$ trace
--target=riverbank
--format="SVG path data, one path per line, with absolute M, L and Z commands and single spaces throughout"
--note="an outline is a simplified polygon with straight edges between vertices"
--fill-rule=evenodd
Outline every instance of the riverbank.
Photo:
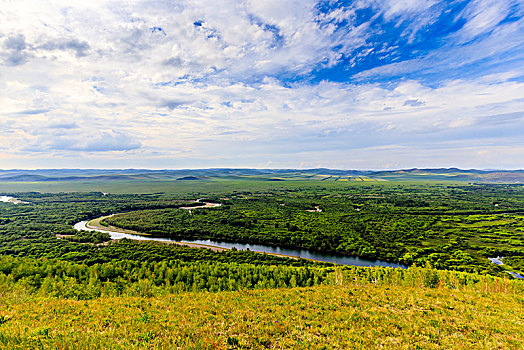
M 173 244 L 187 247 L 209 249 L 215 251 L 224 251 L 233 249 L 233 247 L 223 247 L 211 244 L 207 244 L 199 242 L 176 241 L 168 238 L 156 237 L 149 234 L 120 228 L 106 224 L 101 223 L 104 219 L 116 215 L 114 214 L 87 221 L 83 221 L 74 225 L 74 229 L 81 231 L 93 231 L 102 232 L 110 234 L 112 240 L 117 240 L 125 238 L 136 240 L 151 240 L 167 244 Z M 294 259 L 299 258 L 295 256 L 259 251 L 253 251 L 253 252 Z M 313 259 L 307 259 L 312 261 L 323 262 Z
M 210 245 L 174 241 L 172 240 L 161 240 L 146 233 L 139 232 L 116 227 L 106 224 L 107 223 L 102 224 L 103 220 L 114 215 L 112 215 L 106 216 L 91 220 L 85 223 L 85 230 L 94 230 L 100 232 L 105 232 L 111 235 L 112 240 L 126 238 L 138 240 L 152 240 L 159 241 L 163 243 L 179 245 L 184 246 L 188 246 L 194 248 L 203 248 L 210 249 L 214 251 L 223 251 L 228 249 Z M 79 229 L 76 224 L 74 229 Z
M 258 253 L 294 259 L 300 258 L 318 262 L 358 266 L 374 266 L 398 268 L 408 268 L 404 265 L 377 260 L 368 260 L 350 256 L 327 254 L 300 249 L 283 248 L 283 247 L 255 244 L 227 242 L 222 242 L 210 240 L 183 240 L 179 241 L 169 238 L 153 236 L 145 233 L 120 228 L 102 223 L 105 218 L 112 216 L 110 215 L 87 221 L 83 221 L 74 225 L 75 230 L 93 230 L 95 231 L 109 233 L 113 240 L 121 239 L 125 238 L 135 240 L 151 240 L 169 244 L 173 244 L 198 248 L 210 249 L 216 251 L 221 251 L 234 249 L 241 250 L 248 250 Z M 207 205 L 202 207 L 215 207 Z
M 495 264 L 500 266 L 503 267 L 504 270 L 505 268 L 505 272 L 511 275 L 515 278 L 520 279 L 524 279 L 524 276 L 521 274 L 511 271 L 511 267 L 508 268 L 507 265 L 505 265 L 503 261 L 504 257 L 496 256 L 498 257 L 488 258 L 488 260 L 493 264 Z

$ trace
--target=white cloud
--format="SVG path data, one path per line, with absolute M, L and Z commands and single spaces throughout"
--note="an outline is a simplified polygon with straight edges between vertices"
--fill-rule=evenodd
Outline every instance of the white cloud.
M 370 1 L 371 4 L 377 7 L 386 21 L 395 21 L 397 26 L 408 23 L 402 35 L 408 37 L 408 42 L 413 42 L 416 36 L 418 31 L 429 25 L 434 23 L 442 13 L 443 7 L 439 1 L 435 0 L 385 0 L 381 1 Z
M 461 17 L 467 20 L 461 31 L 459 33 L 460 38 L 465 41 L 470 40 L 479 35 L 492 31 L 502 21 L 509 15 L 512 4 L 512 1 L 488 0 L 475 0 L 468 4 L 460 16 Z
M 278 79 L 282 75 L 301 76 L 320 66 L 329 66 L 365 44 L 371 34 L 370 21 L 355 27 L 355 9 L 341 9 L 325 14 L 316 13 L 314 1 L 182 1 L 178 2 L 126 1 L 26 1 L 6 2 L 0 12 L 0 105 L 1 145 L 9 156 L 1 159 L 0 168 L 34 164 L 36 157 L 47 159 L 41 167 L 80 157 L 83 164 L 106 164 L 111 167 L 148 166 L 152 167 L 257 165 L 269 158 L 275 168 L 300 157 L 306 165 L 324 161 L 323 166 L 348 167 L 359 159 L 351 150 L 362 149 L 369 155 L 381 147 L 375 158 L 397 149 L 419 149 L 426 140 L 439 141 L 470 140 L 470 134 L 481 124 L 484 140 L 501 131 L 485 119 L 506 114 L 506 124 L 515 131 L 522 131 L 516 113 L 522 113 L 523 84 L 517 81 L 519 67 L 471 79 L 447 79 L 434 87 L 414 79 L 394 82 L 389 86 L 367 83 L 365 78 L 431 70 L 432 58 L 411 60 L 377 68 L 355 75 L 360 84 L 327 82 L 284 84 Z M 486 18 L 477 11 L 463 12 L 471 26 L 464 33 L 490 33 L 487 38 L 474 46 L 447 52 L 453 59 L 441 58 L 440 67 L 456 64 L 458 55 L 470 63 L 489 54 L 486 47 L 504 52 L 518 47 L 519 42 L 504 40 L 519 30 L 519 22 L 496 25 L 503 6 Z M 414 18 L 404 35 L 412 38 L 425 26 L 433 23 L 440 10 L 434 1 L 386 1 L 374 3 L 385 18 L 400 23 Z M 336 152 L 347 152 L 345 164 L 336 165 Z M 339 23 L 347 23 L 344 31 L 336 29 Z M 378 160 L 368 167 L 382 167 Z M 515 140 L 516 135 L 508 135 L 508 142 Z

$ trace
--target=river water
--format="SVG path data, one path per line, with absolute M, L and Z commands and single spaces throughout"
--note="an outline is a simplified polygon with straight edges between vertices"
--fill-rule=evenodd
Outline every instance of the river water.
M 487 259 L 491 261 L 491 263 L 498 265 L 504 265 L 503 261 L 501 260 L 505 257 L 496 256 L 498 257 L 494 258 L 496 257 L 490 258 Z M 509 274 L 518 279 L 524 279 L 524 276 L 520 274 L 513 272 L 509 271 L 505 271 Z
M 507 273 L 508 273 L 515 277 L 516 278 L 520 279 L 524 279 L 524 276 L 514 272 L 507 271 Z
M 244 250 L 248 249 L 255 252 L 260 252 L 284 255 L 301 258 L 339 264 L 345 265 L 364 266 L 375 266 L 399 268 L 407 268 L 407 266 L 378 260 L 368 260 L 356 257 L 320 253 L 301 249 L 294 249 L 271 246 L 266 245 L 238 243 L 224 242 L 212 240 L 178 240 L 160 237 L 145 236 L 112 231 L 101 229 L 94 229 L 86 227 L 87 221 L 82 221 L 74 225 L 75 230 L 80 230 L 95 231 L 109 233 L 112 239 L 119 239 L 126 238 L 136 240 L 146 240 L 176 242 L 201 244 L 219 247 L 229 249 L 235 248 L 238 250 Z
M 488 258 L 488 261 L 489 259 L 491 263 L 498 265 L 503 265 L 502 259 L 504 258 L 502 257 L 495 257 L 491 258 Z

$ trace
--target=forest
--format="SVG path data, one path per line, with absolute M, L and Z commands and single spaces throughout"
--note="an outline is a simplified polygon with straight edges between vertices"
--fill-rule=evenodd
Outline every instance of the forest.
M 524 194 L 523 186 L 501 185 L 382 185 L 375 184 L 366 186 L 304 187 L 234 193 L 224 197 L 211 197 L 207 200 L 223 203 L 221 207 L 188 211 L 174 208 L 142 210 L 118 214 L 105 219 L 108 224 L 157 236 L 170 237 L 175 239 L 192 238 L 221 240 L 225 241 L 268 244 L 284 247 L 298 248 L 397 262 L 408 265 L 416 264 L 423 266 L 428 263 L 437 268 L 493 274 L 500 273 L 500 268 L 491 264 L 487 257 L 506 256 L 509 265 L 520 271 L 524 247 Z
M 115 215 L 104 220 L 108 224 L 152 235 L 180 239 L 210 239 L 234 242 L 258 243 L 396 262 L 408 265 L 424 266 L 502 276 L 506 270 L 521 272 L 524 256 L 524 186 L 518 185 L 423 183 L 353 183 L 309 181 L 287 181 L 283 183 L 266 185 L 244 183 L 234 190 L 227 186 L 223 189 L 217 184 L 214 191 L 198 191 L 198 186 L 186 190 L 148 194 L 104 194 L 99 192 L 25 193 L 10 194 L 29 204 L 0 203 L 0 254 L 8 256 L 56 259 L 89 265 L 121 260 L 148 261 L 179 260 L 187 263 L 207 261 L 294 266 L 320 265 L 303 259 L 288 259 L 245 251 L 214 252 L 210 250 L 124 240 L 111 242 L 107 233 L 76 231 L 72 227 L 76 222 L 111 214 Z M 196 206 L 195 198 L 223 204 L 219 207 L 182 210 L 177 208 Z M 503 266 L 491 264 L 487 257 L 506 256 Z

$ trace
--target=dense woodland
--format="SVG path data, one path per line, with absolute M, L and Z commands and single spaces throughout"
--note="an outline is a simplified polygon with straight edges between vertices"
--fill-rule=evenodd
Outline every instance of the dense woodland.
M 469 185 L 389 183 L 354 184 L 294 181 L 265 187 L 260 185 L 238 190 L 144 194 L 60 193 L 55 194 L 25 193 L 10 194 L 30 204 L 0 203 L 0 254 L 6 256 L 2 262 L 2 283 L 6 285 L 25 285 L 29 290 L 82 298 L 104 295 L 115 295 L 122 292 L 138 294 L 138 289 L 179 291 L 192 290 L 227 290 L 243 288 L 310 286 L 325 283 L 333 272 L 332 264 L 323 264 L 301 259 L 290 259 L 244 251 L 217 252 L 160 243 L 125 240 L 110 242 L 107 234 L 75 231 L 72 227 L 76 222 L 119 212 L 106 220 L 109 224 L 155 235 L 177 238 L 210 238 L 219 240 L 268 244 L 380 259 L 407 264 L 493 275 L 508 276 L 504 270 L 523 271 L 524 255 L 524 187 L 513 185 Z M 193 200 L 205 196 L 207 201 L 223 203 L 221 207 L 183 210 L 178 207 L 196 205 Z M 486 257 L 506 256 L 505 265 L 499 266 L 490 263 Z M 60 283 L 79 286 L 76 292 L 60 291 Z M 188 276 L 181 275 L 182 271 L 191 271 Z M 65 278 L 74 278 L 75 283 L 70 283 Z
M 488 261 L 486 257 L 505 256 L 519 269 L 524 251 L 524 191 L 522 186 L 500 185 L 413 185 L 383 185 L 340 186 L 336 188 L 310 187 L 264 191 L 236 193 L 229 196 L 209 199 L 223 203 L 223 207 L 196 209 L 191 212 L 169 208 L 137 211 L 115 215 L 105 220 L 112 225 L 155 235 L 176 238 L 201 238 L 240 242 L 269 244 L 380 259 L 408 264 L 424 265 L 427 261 L 436 268 L 495 274 L 499 270 Z M 311 211 L 317 207 L 322 211 Z
M 377 267 L 372 268 L 349 266 L 315 266 L 299 267 L 280 265 L 207 261 L 187 262 L 181 260 L 139 261 L 114 259 L 108 262 L 88 265 L 53 259 L 18 258 L 5 256 L 0 259 L 0 295 L 16 294 L 84 300 L 102 297 L 131 296 L 151 297 L 189 291 L 210 292 L 261 289 L 307 287 L 323 285 L 340 285 L 350 283 L 362 284 L 406 286 L 424 288 L 443 288 L 459 290 L 468 289 L 510 293 L 518 295 L 524 293 L 524 284 L 517 280 L 513 281 L 496 277 L 455 271 L 437 270 L 427 266 L 423 268 L 396 269 Z

